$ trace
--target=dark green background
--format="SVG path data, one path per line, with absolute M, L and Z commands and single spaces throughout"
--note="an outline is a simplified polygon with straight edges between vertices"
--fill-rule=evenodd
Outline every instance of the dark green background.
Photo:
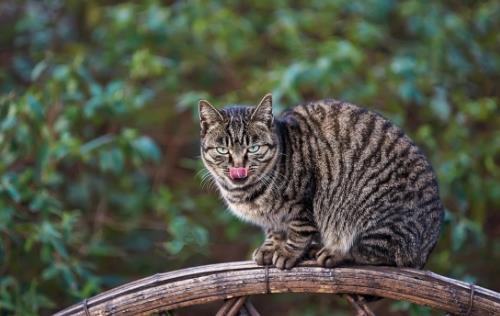
M 341 0 L 291 1 L 64 1 L 60 0 L 26 1 L 0 1 L 0 314 L 45 315 L 114 286 L 159 272 L 202 264 L 246 259 L 261 240 L 260 230 L 238 221 L 225 208 L 212 187 L 201 184 L 198 144 L 197 99 L 206 98 L 218 106 L 229 103 L 255 104 L 266 92 L 273 92 L 276 112 L 303 101 L 331 97 L 356 103 L 377 111 L 399 124 L 425 150 L 437 172 L 447 214 L 442 237 L 426 268 L 445 275 L 500 291 L 500 124 L 499 93 L 500 71 L 500 1 Z M 352 312 L 343 300 L 324 295 L 284 295 L 259 298 L 256 304 L 263 314 L 318 315 L 344 315 Z M 372 305 L 381 313 L 425 315 L 429 310 L 385 300 Z M 213 312 L 217 303 L 196 309 L 184 309 L 181 314 Z

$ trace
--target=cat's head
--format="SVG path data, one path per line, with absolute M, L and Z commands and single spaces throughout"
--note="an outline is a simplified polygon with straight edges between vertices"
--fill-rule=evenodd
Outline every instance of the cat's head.
M 271 94 L 267 94 L 257 106 L 229 106 L 219 110 L 214 107 L 207 101 L 203 100 L 199 101 L 199 108 L 201 131 L 201 156 L 206 167 L 214 177 L 217 182 L 228 188 L 242 187 L 265 180 L 266 176 L 273 168 L 278 156 L 278 141 L 273 129 L 272 98 Z

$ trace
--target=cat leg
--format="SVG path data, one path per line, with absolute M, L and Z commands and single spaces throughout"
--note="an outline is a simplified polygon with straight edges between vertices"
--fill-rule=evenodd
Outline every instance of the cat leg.
M 412 234 L 408 233 L 411 229 L 395 225 L 394 227 L 382 227 L 377 229 L 373 229 L 369 232 L 365 232 L 358 237 L 351 250 L 352 259 L 356 264 L 371 265 L 382 265 L 402 267 L 422 268 L 425 262 L 426 258 L 421 255 L 420 239 L 418 234 Z
M 356 264 L 365 265 L 381 265 L 403 267 L 421 268 L 423 266 L 419 260 L 415 260 L 415 256 L 401 245 L 395 242 L 384 244 L 386 243 L 380 243 L 364 242 L 362 241 L 356 244 L 355 244 L 351 252 L 353 260 Z
M 285 232 L 280 232 L 274 231 L 271 229 L 266 229 L 265 234 L 266 238 L 262 245 L 253 252 L 253 260 L 259 265 L 271 265 L 273 256 L 277 245 L 285 242 Z
M 323 231 L 321 237 L 324 245 L 322 249 L 316 253 L 316 257 L 317 263 L 321 266 L 328 268 L 332 268 L 341 264 L 352 262 L 352 257 L 350 252 L 356 235 L 354 230 L 346 231 L 341 231 L 334 229 L 330 229 Z
M 278 245 L 274 253 L 272 260 L 273 265 L 280 269 L 290 269 L 297 264 L 298 261 L 302 258 L 309 248 L 309 246 L 314 237 L 317 233 L 316 227 L 309 221 L 302 219 L 291 220 L 288 226 L 287 237 L 286 241 Z
M 380 265 L 404 267 L 411 267 L 420 268 L 419 263 L 415 264 L 413 259 L 410 254 L 405 254 L 399 246 L 394 244 L 388 245 L 373 244 L 363 242 L 359 242 L 354 244 L 352 248 L 347 252 L 334 248 L 323 247 L 316 255 L 316 259 L 319 265 L 327 268 L 331 268 L 343 264 L 372 265 Z

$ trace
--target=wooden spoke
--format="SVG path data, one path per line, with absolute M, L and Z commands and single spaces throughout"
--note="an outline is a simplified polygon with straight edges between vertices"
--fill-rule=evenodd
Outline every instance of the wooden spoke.
M 352 295 L 349 294 L 345 295 L 346 298 L 356 310 L 357 314 L 357 316 L 375 316 L 375 315 L 365 303 L 362 297 L 357 295 Z
M 235 316 L 239 312 L 246 300 L 246 297 L 237 297 L 239 298 L 234 298 L 226 301 L 216 314 L 216 316 Z
M 260 316 L 260 314 L 251 302 L 251 301 L 247 299 L 247 301 L 245 303 L 246 310 L 247 310 L 249 315 L 252 316 Z

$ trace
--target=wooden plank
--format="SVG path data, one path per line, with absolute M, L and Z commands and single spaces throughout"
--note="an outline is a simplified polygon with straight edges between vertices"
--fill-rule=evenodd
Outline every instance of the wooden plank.
M 470 309 L 470 315 L 500 315 L 500 294 L 475 285 L 472 296 L 470 284 L 452 279 L 427 271 L 386 267 L 358 266 L 327 269 L 315 266 L 315 262 L 306 262 L 288 271 L 270 267 L 266 269 L 249 261 L 217 264 L 190 268 L 158 274 L 120 286 L 86 300 L 90 315 L 147 315 L 151 313 L 220 300 L 244 296 L 271 293 L 325 293 L 338 294 L 343 293 L 372 295 L 410 302 L 457 315 L 467 315 Z M 56 316 L 74 315 L 85 316 L 84 304 L 80 303 L 58 312 Z

